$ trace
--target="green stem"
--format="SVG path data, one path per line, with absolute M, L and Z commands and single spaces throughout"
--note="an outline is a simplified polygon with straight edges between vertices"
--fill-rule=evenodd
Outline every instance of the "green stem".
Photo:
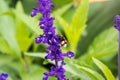
M 22 57 L 24 61 L 25 68 L 26 72 L 29 72 L 29 64 L 27 59 L 23 52 L 22 53 Z
M 119 80 L 120 80 L 120 30 L 119 33 L 119 45 L 118 58 L 118 76 Z

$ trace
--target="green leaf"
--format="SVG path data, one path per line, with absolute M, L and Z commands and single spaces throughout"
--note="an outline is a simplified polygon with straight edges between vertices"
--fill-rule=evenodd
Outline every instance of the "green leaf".
M 14 58 L 9 55 L 4 55 L 0 54 L 0 66 L 5 65 L 10 63 Z
M 17 16 L 15 16 L 16 30 L 17 30 L 16 33 L 16 37 L 20 46 L 20 47 L 23 52 L 26 52 L 29 48 L 31 45 L 33 41 L 33 39 L 28 36 L 30 36 L 30 32 L 31 32 L 28 28 L 26 24 Z M 22 4 L 19 0 L 16 6 L 16 12 L 18 12 L 20 14 L 24 14 L 23 7 L 22 8 Z
M 93 57 L 93 59 L 92 57 L 93 61 L 97 66 L 98 67 L 99 67 L 104 74 L 107 80 L 115 80 L 115 78 L 110 70 L 107 66 L 97 59 Z
M 70 26 L 62 17 L 58 16 L 56 16 L 56 18 L 59 22 L 59 23 L 64 31 L 68 40 L 68 42 L 71 38 L 70 34 L 71 34 Z
M 82 61 L 83 60 L 87 62 L 89 64 L 92 59 L 90 58 L 92 57 L 96 57 L 96 58 L 108 61 L 112 59 L 116 54 L 117 53 L 118 41 L 117 42 L 118 38 L 117 35 L 118 37 L 118 33 L 113 27 L 111 28 L 106 30 L 97 36 L 92 43 L 89 48 L 85 55 L 84 55 L 78 59 Z
M 54 16 L 60 15 L 58 16 L 60 16 L 64 14 L 72 5 L 72 3 L 70 3 L 66 5 L 59 9 L 55 10 L 52 14 Z
M 7 15 L 3 15 L 1 16 L 0 17 L 0 27 L 1 25 L 0 29 L 0 33 L 2 37 L 6 40 L 10 47 L 16 54 L 19 58 L 20 56 L 20 49 L 18 44 L 15 38 L 15 26 L 14 21 L 12 17 Z M 7 23 L 7 24 L 6 25 L 6 23 Z
M 20 13 L 15 10 L 13 10 L 13 12 L 15 15 L 17 17 L 26 24 L 29 29 L 31 29 L 31 31 L 32 31 L 37 35 L 41 34 L 42 32 L 39 27 L 39 25 L 38 27 L 39 21 L 37 19 L 33 18 L 30 16 L 28 16 L 25 14 Z
M 14 21 L 12 17 L 7 15 L 0 15 L 0 33 L 1 35 L 5 40 L 8 44 L 11 49 L 16 53 L 16 55 L 20 57 L 20 49 L 18 44 L 15 38 L 15 31 L 14 27 L 15 29 Z M 0 4 L 0 11 L 1 9 L 0 14 L 1 14 L 5 12 L 9 11 L 9 9 L 7 5 L 5 4 L 4 0 L 1 0 L 0 2 L 1 6 Z
M 67 71 L 71 73 L 72 74 L 71 77 L 77 76 L 78 77 L 83 80 L 92 80 L 89 76 L 76 67 L 73 63 L 69 62 L 65 61 L 66 62 L 65 69 Z
M 53 0 L 54 5 L 55 3 L 55 8 L 59 8 L 73 1 L 71 0 L 67 0 L 61 1 L 57 0 Z
M 91 43 L 92 41 L 93 43 L 93 39 L 98 36 L 99 33 L 103 32 L 103 30 L 108 29 L 110 27 L 112 27 L 113 23 L 113 18 L 115 15 L 116 14 L 120 13 L 120 12 L 119 10 L 115 10 L 119 7 L 120 7 L 119 2 L 120 4 L 120 1 L 118 0 L 116 1 L 111 1 L 101 2 L 97 2 L 90 4 L 88 19 L 87 24 L 88 22 L 88 27 L 86 28 L 87 30 L 87 35 L 85 35 L 81 40 L 79 45 L 78 43 L 79 48 L 77 57 L 78 57 L 85 53 L 88 49 L 88 47 Z M 114 5 L 109 5 L 112 4 Z M 112 10 L 114 9 L 115 11 Z M 104 8 L 104 12 L 103 10 Z M 83 44 L 85 45 L 82 45 Z
M 55 77 L 51 76 L 47 79 L 50 80 L 59 80 Z
M 66 64 L 65 69 L 72 74 L 74 74 L 74 76 L 76 76 L 82 79 L 83 80 L 105 80 L 104 77 L 103 78 L 100 74 L 93 70 L 89 68 L 82 66 L 78 66 L 80 65 L 76 64 L 70 60 L 68 59 L 65 60 Z
M 48 60 L 46 60 L 42 63 L 45 65 L 49 63 Z
M 0 47 L 0 51 L 2 51 L 2 53 L 8 53 L 12 55 L 15 54 L 13 50 L 9 47 L 9 45 L 6 41 L 1 35 L 0 38 L 0 44 L 1 42 Z
M 9 8 L 5 2 L 5 0 L 0 0 L 0 5 L 1 3 L 0 8 L 0 14 L 5 12 L 9 11 Z
M 71 46 L 75 48 L 73 49 L 75 53 L 76 51 L 77 44 L 81 37 L 82 32 L 85 30 L 86 26 L 87 17 L 88 13 L 89 4 L 89 0 L 82 0 L 81 4 L 80 5 L 77 9 L 74 15 L 73 16 L 71 24 L 71 28 L 72 32 L 71 31 L 72 34 L 70 35 L 75 37 L 74 38 L 70 40 L 72 41 L 69 41 L 73 43 L 70 45 L 73 45 Z
M 35 57 L 39 57 L 44 59 L 47 54 L 45 53 L 27 53 L 26 51 L 25 55 L 28 56 Z M 49 60 L 47 61 L 51 63 L 54 64 L 54 62 Z M 44 63 L 43 62 L 43 64 L 44 64 Z
M 105 80 L 100 74 L 88 68 L 81 66 L 78 65 L 71 62 L 71 60 L 67 59 L 65 59 L 65 62 L 68 64 L 65 65 L 65 69 L 72 74 L 74 74 L 73 77 L 76 76 L 84 80 L 86 79 L 89 80 Z M 45 53 L 25 53 L 25 55 L 35 57 L 39 57 L 44 58 L 45 57 Z M 54 63 L 50 61 L 48 61 L 51 63 Z M 95 74 L 97 75 L 94 75 Z
M 48 71 L 44 68 L 40 66 L 35 65 L 31 65 L 29 71 L 30 69 L 29 73 L 25 72 L 22 72 L 21 76 L 22 74 L 22 80 L 42 80 L 42 79 L 44 75 L 43 73 Z M 31 76 L 31 77 L 30 78 L 30 76 Z
M 67 40 L 71 43 L 69 44 L 73 47 L 70 47 L 70 50 L 74 51 L 72 52 L 76 52 L 76 50 L 77 44 L 80 38 L 82 33 L 86 27 L 87 16 L 88 12 L 89 0 L 83 0 L 81 4 L 78 8 L 73 16 L 72 22 L 70 26 L 64 19 L 63 20 L 60 16 L 56 16 L 57 19 L 59 23 L 62 27 L 65 33 L 67 38 L 69 39 Z M 73 37 L 74 35 L 74 39 Z
M 103 76 L 95 71 L 89 68 L 82 66 L 76 65 L 81 71 L 85 73 L 93 79 L 91 80 L 105 80 Z M 95 75 L 94 76 L 94 74 L 95 74 Z
M 21 1 L 18 1 L 16 5 L 16 10 L 21 13 L 24 13 L 24 11 Z
M 27 56 L 38 57 L 43 58 L 47 55 L 44 53 L 27 53 L 26 51 L 25 55 Z
M 75 32 L 76 31 L 80 29 L 86 29 L 85 28 L 84 24 L 85 25 L 86 24 L 88 12 L 89 4 L 89 0 L 82 0 L 81 4 L 80 5 L 77 9 L 74 15 L 73 14 L 72 24 L 71 22 L 72 30 L 73 28 Z M 84 30 L 82 30 L 82 31 L 83 31 Z
M 5 64 L 7 65 L 0 66 L 0 70 L 2 70 L 2 71 L 7 73 L 8 75 L 9 73 L 9 78 L 11 78 L 13 80 L 19 80 L 18 75 L 19 77 L 19 72 L 15 69 L 12 67 L 8 65 L 10 64 Z M 8 79 L 7 78 L 7 80 L 8 80 Z
M 8 66 L 14 69 L 17 73 L 14 72 L 14 76 L 15 74 L 19 74 L 19 75 L 22 79 L 20 80 L 42 80 L 43 77 L 43 73 L 48 71 L 44 68 L 40 66 L 33 64 L 30 65 L 30 64 L 26 67 L 22 65 L 21 65 L 19 61 L 14 61 L 10 63 L 9 62 Z M 18 79 L 14 79 L 12 80 L 16 80 Z M 19 69 L 18 67 L 19 65 Z M 17 66 L 16 67 L 16 65 L 17 65 Z
M 22 34 L 21 36 L 17 36 L 18 43 L 21 49 L 21 51 L 25 52 L 29 50 L 30 47 L 33 42 L 33 39 L 32 38 L 28 38 L 28 36 L 26 37 L 22 37 Z
M 73 30 L 70 25 L 61 17 L 60 16 L 56 16 L 56 18 L 61 26 L 65 33 L 69 43 L 71 44 L 69 45 L 73 47 L 70 47 L 70 50 L 74 52 L 76 51 L 76 47 L 79 40 L 80 35 L 76 35 L 76 34 L 80 34 L 83 30 L 84 29 L 79 29 L 78 31 L 74 32 L 74 28 Z M 74 37 L 74 38 L 71 37 L 75 36 Z M 86 26 L 85 24 L 84 26 Z

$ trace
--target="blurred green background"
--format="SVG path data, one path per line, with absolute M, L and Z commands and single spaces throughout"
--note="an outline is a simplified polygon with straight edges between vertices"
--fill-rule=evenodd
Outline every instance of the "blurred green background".
M 66 72 L 66 77 L 70 79 L 71 80 L 117 80 L 118 75 L 117 68 L 117 64 L 118 42 L 118 34 L 117 30 L 115 30 L 113 26 L 113 22 L 114 16 L 120 13 L 120 0 L 65 0 L 51 0 L 55 3 L 55 8 L 53 8 L 53 13 L 51 15 L 55 17 L 55 22 L 54 24 L 57 28 L 57 33 L 60 34 L 64 35 L 68 41 L 69 42 L 67 47 L 65 48 L 61 48 L 63 52 L 69 51 L 73 51 L 75 53 L 75 57 L 71 59 L 65 58 L 65 62 L 68 64 L 65 66 Z M 45 60 L 44 57 L 46 55 L 45 48 L 47 46 L 41 43 L 40 45 L 35 44 L 34 39 L 38 36 L 43 33 L 39 28 L 38 25 L 39 20 L 41 15 L 39 13 L 35 18 L 31 18 L 30 13 L 32 12 L 32 8 L 35 7 L 39 7 L 36 3 L 37 0 L 0 0 L 0 73 L 5 72 L 9 74 L 9 76 L 8 80 L 42 80 L 43 74 L 45 72 L 49 71 L 51 66 L 55 64 L 49 60 Z M 49 80 L 58 80 L 54 77 L 50 77 Z

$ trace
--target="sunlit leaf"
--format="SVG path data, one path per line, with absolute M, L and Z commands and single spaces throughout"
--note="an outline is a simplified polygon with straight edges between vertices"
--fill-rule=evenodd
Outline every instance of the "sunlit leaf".
M 90 69 L 86 67 L 80 66 L 71 62 L 69 59 L 67 59 L 64 61 L 68 64 L 65 65 L 65 69 L 72 74 L 74 74 L 73 77 L 76 76 L 84 80 L 84 79 L 91 80 L 105 80 L 101 75 L 93 70 Z M 35 57 L 39 57 L 44 58 L 45 54 L 41 53 L 42 54 L 38 53 L 25 53 L 25 55 Z M 50 61 L 49 60 L 49 62 L 50 62 Z M 95 74 L 97 75 L 94 75 Z
M 88 79 L 86 80 L 105 80 L 104 77 L 103 78 L 100 74 L 93 70 L 89 68 L 83 66 L 79 66 L 79 65 L 72 62 L 71 60 L 67 59 L 64 61 L 67 63 L 65 67 L 66 70 L 72 74 L 75 74 L 73 75 L 77 76 L 83 80 L 84 80 Z M 85 79 L 85 78 L 86 78 L 86 79 Z
M 79 7 L 77 9 L 74 15 L 73 16 L 71 24 L 71 28 L 72 32 L 71 31 L 72 34 L 70 35 L 75 37 L 69 41 L 72 42 L 72 46 L 75 48 L 73 49 L 75 53 L 76 51 L 77 44 L 81 37 L 82 32 L 85 30 L 86 26 L 87 17 L 88 13 L 89 4 L 89 0 L 82 0 Z
M 118 34 L 117 31 L 113 28 L 109 28 L 111 29 L 106 30 L 96 37 L 91 45 L 88 50 L 86 54 L 84 54 L 86 55 L 80 58 L 86 58 L 88 64 L 91 60 L 91 56 L 93 56 L 99 59 L 110 60 L 115 54 L 116 56 L 117 51 L 118 41 L 117 42 L 118 36 L 117 38 Z M 88 55 L 89 53 L 89 57 Z
M 73 77 L 76 76 L 84 80 L 84 79 L 91 80 L 97 80 L 95 79 L 100 80 L 105 80 L 100 74 L 88 68 L 81 66 L 78 65 L 73 63 L 68 59 L 64 62 L 68 63 L 65 65 L 65 69 L 72 74 L 74 74 Z M 39 57 L 44 58 L 45 54 L 41 53 L 42 54 L 38 53 L 25 53 L 25 55 L 35 57 Z M 50 61 L 49 60 L 49 62 L 50 62 Z M 95 74 L 97 75 L 94 75 Z
M 21 50 L 25 52 L 28 50 L 31 45 L 33 41 L 33 39 L 28 36 L 30 36 L 30 32 L 31 32 L 28 28 L 26 24 L 17 16 L 15 17 L 16 31 L 17 29 L 16 33 L 16 37 L 20 46 Z M 22 5 L 22 4 L 19 0 L 16 6 L 16 11 L 20 13 L 21 14 L 25 13 L 24 12 Z
M 47 79 L 50 80 L 57 80 L 57 78 L 52 76 L 51 76 Z
M 3 53 L 8 53 L 12 55 L 14 54 L 14 52 L 10 47 L 8 43 L 6 41 L 1 35 L 0 37 L 0 44 L 1 42 L 0 47 L 0 51 Z
M 1 9 L 0 14 L 5 12 L 8 11 L 9 11 L 9 9 L 7 5 L 4 0 L 0 0 L 0 5 L 1 3 L 0 7 L 0 11 Z
M 25 55 L 35 57 L 39 57 L 43 58 L 47 55 L 44 53 L 25 53 Z
M 61 8 L 56 10 L 52 13 L 54 17 L 55 16 L 59 15 L 60 16 L 64 14 L 72 5 L 72 3 L 70 3 L 66 5 Z
M 83 26 L 86 24 L 88 11 L 89 5 L 89 0 L 82 0 L 81 4 L 80 5 L 77 9 L 74 15 L 73 14 L 72 24 L 71 22 L 72 29 L 75 29 L 72 31 L 76 31 L 80 29 L 84 29 L 82 28 L 86 26 Z
M 104 74 L 107 80 L 115 80 L 115 78 L 110 70 L 107 66 L 97 59 L 93 57 L 94 58 L 92 58 L 94 63 L 99 67 Z
M 18 1 L 16 5 L 16 10 L 21 13 L 24 13 L 24 11 L 21 1 Z
M 56 16 L 57 19 L 59 23 L 62 27 L 65 33 L 67 38 L 68 38 L 68 42 L 69 41 L 71 46 L 73 46 L 69 49 L 73 51 L 73 52 L 77 52 L 76 51 L 77 44 L 80 38 L 82 33 L 86 27 L 87 16 L 88 12 L 89 0 L 83 0 L 81 4 L 77 9 L 73 16 L 73 18 L 71 24 L 69 24 L 62 18 L 58 16 Z M 74 35 L 74 39 L 73 37 Z
M 20 57 L 20 49 L 18 44 L 15 38 L 15 28 L 14 30 L 15 26 L 14 21 L 12 17 L 11 16 L 3 15 L 4 16 L 0 16 L 0 33 L 8 43 L 10 47 L 16 54 L 16 55 Z M 7 24 L 6 25 L 6 23 L 7 23 Z
M 20 49 L 18 44 L 15 38 L 15 32 L 14 25 L 15 27 L 14 22 L 14 21 L 12 17 L 8 15 L 0 15 L 0 33 L 2 37 L 3 35 L 3 37 L 6 41 L 11 49 L 16 53 L 16 55 L 20 57 Z M 4 1 L 5 0 L 1 0 L 0 3 L 1 4 L 0 7 L 1 10 L 0 13 L 1 14 L 10 10 L 9 9 L 8 7 Z
M 31 29 L 31 31 L 32 31 L 37 35 L 39 35 L 41 32 L 42 34 L 42 32 L 39 27 L 39 25 L 38 27 L 39 21 L 37 19 L 30 17 L 32 16 L 27 16 L 26 14 L 22 14 L 21 12 L 21 14 L 15 10 L 13 10 L 13 12 L 15 15 L 16 16 L 20 18 L 18 19 L 20 19 L 26 24 L 29 29 Z
M 68 38 L 68 42 L 71 38 L 70 34 L 71 34 L 70 26 L 64 19 L 59 16 L 56 16 L 56 18 L 59 22 L 59 23 L 64 31 L 66 35 L 66 37 Z
M 70 35 L 75 37 L 69 41 L 72 42 L 72 46 L 75 48 L 73 49 L 75 53 L 76 51 L 76 47 L 78 42 L 81 37 L 82 32 L 85 30 L 86 26 L 87 17 L 88 13 L 89 4 L 89 0 L 82 0 L 79 7 L 77 9 L 74 15 L 73 16 L 71 24 L 71 28 L 72 32 L 71 31 L 72 34 Z
M 13 69 L 17 71 L 18 74 L 19 72 L 19 76 L 20 76 L 22 80 L 34 80 L 32 79 L 36 80 L 40 80 L 38 79 L 42 80 L 43 76 L 43 73 L 48 71 L 44 68 L 40 66 L 33 64 L 30 65 L 30 64 L 26 66 L 21 65 L 20 62 L 17 61 L 15 62 L 16 61 L 12 62 L 9 64 L 8 63 L 9 67 L 15 68 Z M 18 67 L 19 65 L 19 69 Z M 16 67 L 16 65 L 17 65 L 17 66 Z
M 48 71 L 44 68 L 40 66 L 35 65 L 31 65 L 29 71 L 30 69 L 29 73 L 25 72 L 24 72 L 20 75 L 22 75 L 22 80 L 42 80 L 42 79 L 44 75 L 43 73 Z

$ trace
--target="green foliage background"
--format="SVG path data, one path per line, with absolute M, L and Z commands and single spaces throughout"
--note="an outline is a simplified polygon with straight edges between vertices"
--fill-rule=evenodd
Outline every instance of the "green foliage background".
M 68 64 L 65 66 L 66 72 L 66 77 L 70 79 L 71 80 L 116 80 L 118 75 L 117 68 L 117 63 L 118 41 L 118 32 L 113 27 L 113 20 L 115 15 L 120 13 L 120 1 L 118 0 L 115 1 L 113 0 L 102 2 L 98 2 L 90 3 L 89 0 L 82 0 L 80 4 L 81 5 L 77 5 L 71 0 L 63 0 L 65 1 L 57 0 L 53 0 L 55 7 L 53 10 L 52 16 L 54 16 L 56 20 L 55 21 L 55 25 L 57 28 L 57 33 L 60 34 L 64 35 L 67 39 L 69 43 L 67 47 L 66 48 L 62 48 L 63 52 L 65 52 L 69 50 L 73 51 L 75 53 L 75 57 L 72 59 L 65 58 L 65 62 Z M 44 72 L 49 71 L 50 67 L 51 66 L 55 64 L 53 62 L 44 60 L 44 56 L 46 55 L 45 49 L 45 45 L 43 44 L 35 45 L 34 40 L 38 35 L 42 33 L 38 26 L 39 19 L 41 15 L 40 14 L 34 18 L 31 18 L 30 15 L 32 8 L 38 6 L 37 4 L 36 6 L 36 0 L 0 0 L 0 55 L 0 73 L 5 72 L 9 74 L 9 76 L 8 80 L 42 80 L 43 74 Z M 49 80 L 56 80 L 56 78 L 54 77 L 50 77 Z

